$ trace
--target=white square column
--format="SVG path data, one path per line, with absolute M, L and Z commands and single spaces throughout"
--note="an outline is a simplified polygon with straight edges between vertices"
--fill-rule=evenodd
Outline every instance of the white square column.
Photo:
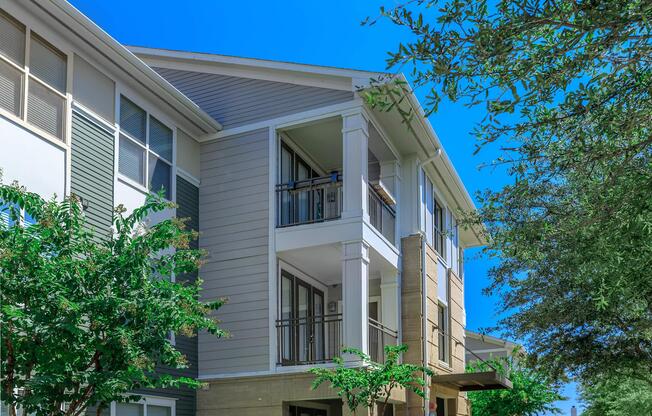
M 368 290 L 369 282 L 369 246 L 363 241 L 342 242 L 343 254 L 342 262 L 343 334 L 343 346 L 351 348 L 356 348 L 368 354 Z
M 343 207 L 342 218 L 358 217 L 362 216 L 367 222 L 369 217 L 368 210 L 368 121 L 360 111 L 355 113 L 347 114 L 343 116 L 343 128 L 342 132 L 343 142 Z
M 382 324 L 393 330 L 398 332 L 399 328 L 400 293 L 399 282 L 399 277 L 398 270 L 394 272 L 382 272 L 381 277 L 381 282 L 380 286 L 381 292 L 381 308 Z
M 393 208 L 395 209 L 395 227 L 394 231 L 395 241 L 391 241 L 397 248 L 400 244 L 401 233 L 400 220 L 401 217 L 400 212 L 401 211 L 400 190 L 401 183 L 400 164 L 395 160 L 388 161 L 380 161 L 380 180 L 389 190 L 397 203 Z

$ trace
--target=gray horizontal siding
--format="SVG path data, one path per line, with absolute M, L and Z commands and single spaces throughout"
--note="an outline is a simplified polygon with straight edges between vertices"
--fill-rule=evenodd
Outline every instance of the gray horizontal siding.
M 213 142 L 202 144 L 201 154 L 200 219 L 199 227 L 201 234 L 200 247 L 208 252 L 208 260 L 199 273 L 204 281 L 202 295 L 205 301 L 225 297 L 229 300 L 216 314 L 221 326 L 231 334 L 229 339 L 218 339 L 208 334 L 200 334 L 198 347 L 200 359 L 199 368 L 200 374 L 208 375 L 234 372 L 267 370 L 269 366 L 268 255 L 269 230 L 268 129 L 264 129 L 244 134 L 232 136 Z
M 98 237 L 108 235 L 112 225 L 114 185 L 114 134 L 93 118 L 74 110 L 72 115 L 71 154 L 71 192 L 81 197 L 89 202 L 85 215 L 87 223 L 95 232 Z
M 153 68 L 177 88 L 191 99 L 226 128 L 231 128 L 294 113 L 352 100 L 354 96 L 353 92 L 306 86 L 280 82 L 253 79 L 222 75 L 163 68 Z
M 181 177 L 176 176 L 176 189 L 177 217 L 187 219 L 186 226 L 189 230 L 199 231 L 199 188 Z M 175 340 L 175 347 L 186 356 L 189 366 L 184 369 L 175 369 L 164 366 L 157 366 L 157 372 L 175 376 L 196 378 L 198 374 L 198 337 L 187 337 L 176 333 Z M 147 389 L 135 390 L 136 393 L 162 396 L 176 399 L 176 416 L 196 416 L 196 390 L 187 388 L 168 388 L 166 389 Z M 194 281 L 198 275 L 194 274 L 176 276 L 176 281 Z M 199 244 L 196 240 L 190 243 L 192 248 L 198 248 Z

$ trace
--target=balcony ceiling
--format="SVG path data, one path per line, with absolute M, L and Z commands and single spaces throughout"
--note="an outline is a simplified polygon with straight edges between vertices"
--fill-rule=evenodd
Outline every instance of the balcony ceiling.
M 337 244 L 324 245 L 287 251 L 278 253 L 280 258 L 314 278 L 327 285 L 342 283 L 342 250 L 341 245 Z M 375 279 L 380 278 L 381 272 L 393 270 L 393 267 L 380 255 L 370 247 L 370 258 L 369 273 L 370 279 Z
M 313 159 L 313 162 L 326 173 L 335 170 L 341 169 L 343 148 L 342 137 L 342 119 L 338 117 L 319 121 L 315 123 L 296 128 L 286 130 L 285 132 L 296 145 Z

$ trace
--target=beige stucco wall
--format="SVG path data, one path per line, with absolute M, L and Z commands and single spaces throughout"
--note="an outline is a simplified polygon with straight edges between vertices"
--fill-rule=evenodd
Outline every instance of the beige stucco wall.
M 338 397 L 336 391 L 330 388 L 327 382 L 314 391 L 310 387 L 315 376 L 305 373 L 281 374 L 252 377 L 231 378 L 207 382 L 207 388 L 198 391 L 197 398 L 197 416 L 257 416 L 261 415 L 278 416 L 285 415 L 284 410 L 291 404 L 307 406 L 328 406 L 330 416 L 347 415 L 348 411 L 342 409 L 341 401 Z M 396 389 L 389 400 L 394 403 L 405 403 L 405 391 Z M 358 416 L 364 414 L 360 408 Z
M 449 301 L 451 334 L 454 339 L 451 343 L 451 363 L 450 367 L 441 364 L 438 359 L 437 310 L 437 255 L 426 243 L 426 273 L 427 313 L 426 338 L 428 346 L 428 366 L 439 374 L 464 373 L 464 349 L 462 344 L 464 336 L 463 282 L 452 273 L 449 277 L 450 296 Z M 410 347 L 404 358 L 406 362 L 423 365 L 423 310 L 422 296 L 424 292 L 422 274 L 422 239 L 419 234 L 402 239 L 401 305 L 402 309 L 402 341 Z M 446 386 L 431 384 L 428 397 L 440 396 L 448 399 L 449 415 L 463 416 L 470 415 L 465 394 Z M 424 415 L 424 400 L 415 394 L 407 393 L 407 404 L 399 409 L 398 414 L 408 416 Z

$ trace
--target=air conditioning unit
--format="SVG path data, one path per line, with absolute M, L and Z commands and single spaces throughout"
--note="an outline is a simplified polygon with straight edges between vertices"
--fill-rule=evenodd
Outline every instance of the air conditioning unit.
M 391 206 L 395 206 L 397 202 L 389 189 L 385 186 L 381 180 L 370 181 L 370 184 L 372 187 L 378 194 L 385 203 Z

